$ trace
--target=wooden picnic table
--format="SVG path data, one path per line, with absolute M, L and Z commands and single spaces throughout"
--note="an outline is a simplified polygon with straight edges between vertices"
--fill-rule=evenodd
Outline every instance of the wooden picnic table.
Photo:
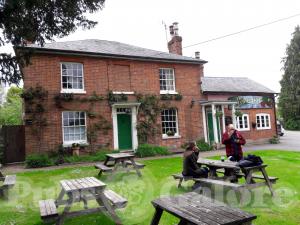
M 115 211 L 116 208 L 122 208 L 126 206 L 127 200 L 114 192 L 110 190 L 105 190 L 106 184 L 99 180 L 93 177 L 85 177 L 85 178 L 65 180 L 60 180 L 61 191 L 58 197 L 55 201 L 51 199 L 47 200 L 43 200 L 39 202 L 40 208 L 41 216 L 43 220 L 51 219 L 55 218 L 57 225 L 63 224 L 64 219 L 97 212 L 104 212 L 115 221 L 116 224 L 122 224 L 120 220 Z M 70 211 L 74 203 L 78 202 L 84 202 L 84 209 L 76 211 Z M 99 205 L 95 208 L 88 208 L 88 201 L 95 200 Z M 58 216 L 57 209 L 60 206 L 64 206 L 62 214 Z
M 154 200 L 152 203 L 156 210 L 154 215 L 152 219 L 151 225 L 158 225 L 163 211 L 165 211 L 175 216 L 180 219 L 179 225 L 242 225 L 250 225 L 252 220 L 257 218 L 255 215 L 245 212 L 239 209 L 230 207 L 222 203 L 206 197 L 197 193 L 193 192 L 188 193 L 171 197 L 165 197 Z
M 278 178 L 270 178 L 267 173 L 265 169 L 268 166 L 264 164 L 256 166 L 250 167 L 244 167 L 242 168 L 237 165 L 237 162 L 233 162 L 228 160 L 223 161 L 219 160 L 215 160 L 202 158 L 199 157 L 197 163 L 208 166 L 209 168 L 209 179 L 218 179 L 220 178 L 224 180 L 224 181 L 228 180 L 226 176 L 220 177 L 218 177 L 218 173 L 217 175 L 219 169 L 229 169 L 231 172 L 230 177 L 235 176 L 233 177 L 240 178 L 245 178 L 246 183 L 242 186 L 249 189 L 267 185 L 273 197 L 274 193 L 272 187 L 272 182 L 275 182 Z M 256 182 L 255 179 L 259 179 L 264 181 L 262 182 Z M 253 173 L 259 172 L 263 175 L 257 175 Z M 220 172 L 224 173 L 224 171 Z
M 128 172 L 131 170 L 135 170 L 138 176 L 142 176 L 140 169 L 142 169 L 145 165 L 135 162 L 135 155 L 130 153 L 113 153 L 111 154 L 106 154 L 106 159 L 103 164 L 99 163 L 95 164 L 95 167 L 100 170 L 98 175 L 100 176 L 102 172 L 103 171 L 110 172 L 114 173 L 122 169 L 127 171 Z

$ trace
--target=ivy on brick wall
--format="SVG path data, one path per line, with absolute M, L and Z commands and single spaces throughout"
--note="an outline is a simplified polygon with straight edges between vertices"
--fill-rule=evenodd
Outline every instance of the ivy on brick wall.
M 31 87 L 27 89 L 25 89 L 21 95 L 21 96 L 24 100 L 26 104 L 25 111 L 27 115 L 26 122 L 25 120 L 26 125 L 30 125 L 31 128 L 33 133 L 37 138 L 38 144 L 38 148 L 40 151 L 43 138 L 43 133 L 44 129 L 47 125 L 47 119 L 45 115 L 46 110 L 44 106 L 45 104 L 45 100 L 46 100 L 48 96 L 48 92 L 41 86 L 37 85 L 36 87 Z

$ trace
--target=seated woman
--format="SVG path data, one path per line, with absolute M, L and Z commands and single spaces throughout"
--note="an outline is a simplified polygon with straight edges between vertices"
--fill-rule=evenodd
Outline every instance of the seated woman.
M 183 165 L 183 173 L 182 171 L 183 176 L 191 176 L 195 178 L 201 178 L 199 177 L 206 178 L 208 177 L 208 168 L 204 167 L 200 167 L 202 166 L 197 163 L 198 156 L 199 154 L 199 150 L 196 145 L 195 142 L 190 142 L 183 155 L 184 156 Z

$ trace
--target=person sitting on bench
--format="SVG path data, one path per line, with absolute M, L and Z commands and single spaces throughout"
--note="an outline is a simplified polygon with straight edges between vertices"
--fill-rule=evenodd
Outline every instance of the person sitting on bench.
M 202 166 L 197 163 L 198 156 L 199 154 L 199 150 L 196 145 L 195 142 L 190 142 L 183 155 L 184 156 L 183 165 L 183 170 L 182 175 L 185 176 L 191 176 L 194 178 L 198 178 L 202 177 L 203 178 L 207 178 L 208 176 L 208 168 L 204 167 L 200 167 Z

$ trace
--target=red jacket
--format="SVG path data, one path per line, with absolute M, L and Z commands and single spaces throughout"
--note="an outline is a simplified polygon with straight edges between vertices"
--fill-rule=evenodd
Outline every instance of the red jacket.
M 222 139 L 222 145 L 223 143 L 226 147 L 226 153 L 227 157 L 232 156 L 234 156 L 234 147 L 229 136 L 227 131 L 223 134 Z M 240 160 L 243 156 L 242 148 L 241 145 L 243 145 L 247 142 L 246 141 L 239 131 L 236 130 L 236 136 L 239 140 L 239 143 L 237 143 L 237 146 L 239 158 L 238 160 Z

